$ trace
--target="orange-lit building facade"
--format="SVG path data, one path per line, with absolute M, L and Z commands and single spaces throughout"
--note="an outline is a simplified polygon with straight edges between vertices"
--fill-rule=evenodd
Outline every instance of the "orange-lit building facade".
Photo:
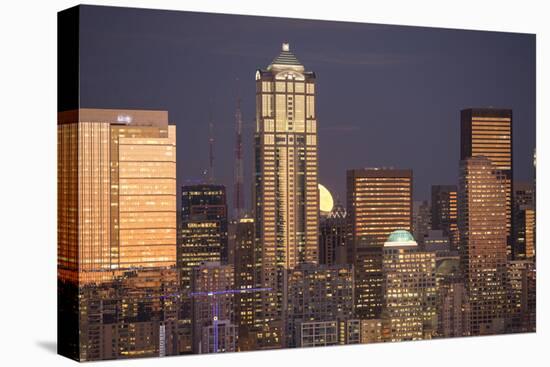
M 175 266 L 176 257 L 176 155 L 175 126 L 168 124 L 168 114 L 164 111 L 148 111 L 81 109 L 59 113 L 58 129 L 58 272 L 60 278 L 78 281 L 82 284 L 105 281 L 127 269 Z
M 504 332 L 504 324 L 507 312 L 507 291 L 506 277 L 507 271 L 506 186 L 500 172 L 490 159 L 478 156 L 461 161 L 459 181 L 459 200 L 458 222 L 461 243 L 460 248 L 462 273 L 465 278 L 465 284 L 469 293 L 471 310 L 470 323 L 470 335 L 482 335 L 495 334 Z
M 410 231 L 412 226 L 412 171 L 400 169 L 373 169 L 353 169 L 347 172 L 347 208 L 348 214 L 347 257 L 348 263 L 353 264 L 355 272 L 355 312 L 358 318 L 365 319 L 379 319 L 382 309 L 383 301 L 382 284 L 383 280 L 382 265 L 383 246 L 389 234 L 395 230 L 401 229 Z
M 73 357 L 80 360 L 90 360 L 176 354 L 177 350 L 164 348 L 176 329 L 177 306 L 173 294 L 178 290 L 176 266 L 176 143 L 175 126 L 169 124 L 167 111 L 79 109 L 58 113 L 58 294 L 64 303 L 59 312 L 60 339 L 72 339 L 67 343 L 74 346 Z M 79 335 L 71 335 L 63 330 L 73 327 L 65 325 L 65 319 L 68 324 L 74 323 Z M 116 346 L 105 347 L 110 339 L 116 340 Z M 146 307 L 150 312 L 138 315 Z
M 513 199 L 513 177 L 512 110 L 508 109 L 484 108 L 473 108 L 461 110 L 461 144 L 460 159 L 463 160 L 469 157 L 483 156 L 489 158 L 496 169 L 500 170 L 505 188 L 506 198 L 506 222 L 507 244 L 507 253 L 509 257 L 513 255 L 512 237 L 513 217 L 512 213 Z

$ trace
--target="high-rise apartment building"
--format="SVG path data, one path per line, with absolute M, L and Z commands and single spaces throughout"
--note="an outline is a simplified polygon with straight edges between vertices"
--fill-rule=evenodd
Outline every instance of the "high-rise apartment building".
M 513 199 L 513 164 L 512 123 L 512 110 L 508 109 L 484 108 L 469 108 L 461 111 L 461 146 L 460 159 L 464 160 L 470 157 L 483 156 L 489 159 L 492 163 L 495 169 L 500 170 L 505 189 L 506 199 L 506 218 L 507 252 L 508 256 L 512 256 L 512 237 L 513 217 L 512 213 Z
M 470 324 L 470 335 L 483 335 L 500 333 L 504 331 L 504 322 L 506 314 L 507 232 L 506 227 L 507 205 L 505 180 L 501 177 L 501 174 L 489 158 L 477 156 L 460 161 L 458 223 L 461 243 L 460 247 L 462 271 L 470 298 L 471 313 Z
M 59 326 L 61 344 L 76 346 L 73 357 L 82 360 L 175 354 L 173 350 L 160 349 L 160 340 L 172 340 L 172 336 L 161 333 L 171 332 L 174 319 L 175 300 L 162 292 L 174 293 L 176 254 L 176 127 L 168 124 L 168 113 L 163 111 L 90 109 L 79 109 L 58 113 L 58 264 L 59 296 L 66 299 L 60 303 Z M 133 313 L 147 306 L 152 312 L 137 319 Z M 112 314 L 109 310 L 117 305 L 124 308 L 124 312 Z M 70 335 L 66 333 L 68 327 L 73 327 L 81 335 Z M 112 338 L 117 338 L 117 345 L 107 347 L 105 343 Z M 152 283 L 157 287 L 155 292 L 147 291 Z M 132 333 L 140 329 L 139 336 Z M 75 339 L 66 343 L 64 339 Z
M 396 341 L 430 339 L 434 334 L 437 326 L 436 305 L 436 285 L 435 268 L 436 262 L 434 253 L 420 251 L 416 242 L 410 232 L 403 230 L 396 230 L 390 234 L 384 245 L 383 254 L 383 268 L 384 280 L 383 284 L 384 302 L 382 317 L 388 334 L 384 336 L 390 341 Z
M 290 50 L 289 43 L 283 43 L 281 52 L 265 70 L 261 69 L 256 71 L 256 119 L 254 163 L 255 167 L 254 190 L 254 212 L 260 274 L 258 281 L 261 286 L 271 288 L 273 292 L 266 292 L 263 297 L 265 315 L 261 317 L 276 328 L 282 327 L 284 282 L 284 275 L 286 270 L 295 268 L 300 263 L 318 263 L 318 248 L 319 214 L 317 126 L 315 107 L 315 73 L 306 70 Z M 280 341 L 284 339 L 274 336 Z
M 453 249 L 458 249 L 459 241 L 457 222 L 457 189 L 456 185 L 433 185 L 431 189 L 431 229 L 436 230 L 442 230 L 445 235 L 449 238 Z
M 384 243 L 391 232 L 398 229 L 411 230 L 412 222 L 412 170 L 382 169 L 351 169 L 347 173 L 347 208 L 348 212 L 347 259 L 348 263 L 353 264 L 355 273 L 355 313 L 359 319 L 379 319 L 382 309 L 383 299 L 382 284 L 383 280 L 382 267 L 382 255 Z

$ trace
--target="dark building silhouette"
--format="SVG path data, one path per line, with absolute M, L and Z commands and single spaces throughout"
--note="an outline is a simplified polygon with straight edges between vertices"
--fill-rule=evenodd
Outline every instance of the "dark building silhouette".
M 457 189 L 456 185 L 433 185 L 431 189 L 431 229 L 436 230 L 442 230 L 445 235 L 450 239 L 452 248 L 457 250 L 459 243 L 457 221 Z

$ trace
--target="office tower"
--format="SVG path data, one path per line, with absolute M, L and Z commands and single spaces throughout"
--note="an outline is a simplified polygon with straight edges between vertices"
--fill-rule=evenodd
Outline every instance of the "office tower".
M 533 185 L 527 183 L 519 182 L 514 184 L 514 203 L 513 208 L 514 218 L 513 225 L 514 223 L 513 234 L 514 242 L 513 251 L 514 259 L 532 258 L 535 254 L 535 213 L 534 209 L 535 205 L 535 195 Z
M 58 181 L 59 186 L 58 209 L 59 213 L 58 234 L 58 267 L 60 277 L 84 283 L 92 283 L 107 280 L 127 269 L 158 267 L 167 267 L 175 265 L 176 216 L 175 187 L 175 126 L 169 124 L 167 111 L 80 109 L 60 113 L 58 128 Z
M 436 252 L 437 309 L 437 337 L 460 337 L 470 335 L 470 307 L 469 300 L 464 282 L 464 278 L 460 270 L 460 256 L 450 253 Z
M 239 329 L 239 350 L 253 350 L 255 336 L 253 332 L 258 321 L 255 317 L 258 304 L 258 298 L 260 294 L 252 291 L 255 284 L 255 268 L 254 247 L 255 235 L 254 222 L 253 218 L 248 217 L 244 217 L 231 222 L 229 226 L 229 235 L 230 263 L 234 265 L 234 273 L 235 277 L 234 282 L 235 289 L 239 290 L 248 291 L 240 294 L 235 294 L 235 319 Z
M 436 298 L 435 257 L 434 253 L 419 251 L 418 246 L 412 235 L 407 230 L 396 230 L 390 234 L 383 247 L 383 269 L 384 279 L 383 286 L 384 296 L 383 321 L 389 331 L 387 337 L 390 341 L 398 341 L 428 339 L 432 337 L 435 331 L 437 321 L 435 312 Z
M 461 243 L 460 247 L 462 271 L 465 278 L 465 283 L 470 297 L 471 313 L 471 335 L 483 335 L 500 333 L 504 331 L 504 319 L 506 312 L 506 266 L 507 258 L 506 235 L 506 186 L 499 172 L 490 159 L 483 157 L 472 157 L 460 162 L 458 223 Z
M 508 109 L 482 108 L 474 108 L 461 110 L 461 160 L 471 157 L 482 156 L 487 157 L 492 163 L 495 168 L 501 171 L 505 189 L 506 199 L 506 223 L 507 245 L 507 255 L 512 256 L 512 223 L 513 219 L 512 212 L 513 167 L 512 140 L 512 110 Z
M 178 264 L 182 272 L 182 284 L 183 290 L 188 289 L 190 285 L 191 268 L 199 265 L 204 262 L 227 262 L 227 211 L 225 186 L 216 184 L 196 184 L 182 187 L 180 242 L 178 246 Z
M 301 329 L 300 324 L 310 322 L 337 321 L 351 319 L 353 315 L 353 272 L 350 265 L 331 265 L 302 264 L 291 270 L 288 270 L 288 299 L 286 307 L 287 331 L 287 347 L 300 346 L 299 342 L 300 338 L 298 334 Z
M 346 251 L 347 213 L 345 209 L 341 204 L 337 203 L 326 217 L 320 217 L 319 259 L 320 263 L 330 265 L 346 263 Z
M 190 352 L 192 332 L 191 325 L 192 312 L 191 307 L 191 300 L 188 296 L 191 286 L 192 269 L 206 262 L 227 262 L 227 211 L 225 186 L 217 184 L 195 184 L 182 187 L 181 198 L 181 211 L 177 259 L 180 272 L 180 281 L 182 296 L 180 320 L 180 340 L 187 340 L 183 352 Z
M 173 319 L 164 301 L 173 302 L 159 291 L 166 289 L 173 293 L 172 283 L 176 261 L 176 139 L 175 126 L 168 124 L 168 113 L 163 111 L 89 109 L 79 109 L 58 113 L 58 276 L 59 296 L 66 298 L 60 304 L 58 321 L 60 344 L 71 345 L 71 357 L 81 360 L 159 355 L 159 331 Z M 127 338 L 121 334 L 115 349 L 104 346 L 112 332 L 121 333 L 121 323 L 130 327 L 147 328 L 150 337 L 145 339 Z M 156 311 L 144 316 L 137 322 L 129 321 L 125 314 L 107 315 L 109 305 L 120 305 L 127 304 L 127 311 L 153 304 Z M 145 290 L 150 278 L 155 280 L 158 292 L 145 296 Z M 132 291 L 136 293 L 129 304 L 124 298 Z M 68 334 L 69 326 L 81 334 Z M 173 355 L 171 350 L 163 351 Z
M 507 326 L 506 331 L 514 333 L 521 332 L 532 332 L 536 331 L 536 265 L 534 261 L 530 259 L 528 260 L 518 260 L 509 262 L 508 270 L 509 292 L 508 297 L 510 304 Z
M 424 238 L 428 233 L 431 228 L 431 207 L 427 201 L 414 201 L 413 204 L 412 234 L 417 240 L 418 244 L 422 247 L 424 243 Z
M 237 343 L 238 335 L 234 311 L 235 307 L 234 270 L 233 265 L 222 265 L 218 262 L 208 262 L 192 269 L 192 291 L 189 295 L 192 299 L 193 311 L 193 353 L 209 353 L 232 352 L 237 350 Z
M 452 248 L 456 250 L 459 244 L 457 221 L 457 189 L 456 185 L 433 185 L 431 189 L 431 228 L 434 230 L 442 230 L 445 235 L 450 239 Z
M 294 268 L 301 263 L 318 263 L 319 200 L 318 195 L 317 126 L 315 110 L 315 73 L 306 70 L 290 50 L 289 43 L 283 43 L 281 52 L 265 70 L 256 70 L 256 120 L 255 143 L 254 210 L 260 274 L 259 285 L 274 290 L 270 293 L 264 294 L 265 314 L 263 318 L 276 329 L 282 327 L 283 297 L 284 289 L 283 284 L 285 270 Z M 272 339 L 282 343 L 283 338 L 276 335 Z
M 373 169 L 356 169 L 347 171 L 347 206 L 348 214 L 347 259 L 348 263 L 353 264 L 355 272 L 355 312 L 357 317 L 361 319 L 379 319 L 382 308 L 383 297 L 382 288 L 382 258 L 383 246 L 389 234 L 396 229 L 410 230 L 412 223 L 412 170 L 380 169 Z

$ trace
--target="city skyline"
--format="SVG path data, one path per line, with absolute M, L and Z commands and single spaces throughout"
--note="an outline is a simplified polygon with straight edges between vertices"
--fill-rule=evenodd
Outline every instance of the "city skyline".
M 228 187 L 228 203 L 233 202 L 235 123 L 236 100 L 240 95 L 243 121 L 244 185 L 245 205 L 250 208 L 253 147 L 251 143 L 255 121 L 254 75 L 251 71 L 269 64 L 282 43 L 287 41 L 299 60 L 317 73 L 323 82 L 318 94 L 319 138 L 319 181 L 343 202 L 345 198 L 345 170 L 349 168 L 390 167 L 412 170 L 415 177 L 414 200 L 429 200 L 431 184 L 449 185 L 458 183 L 460 134 L 460 111 L 467 108 L 492 106 L 513 109 L 515 181 L 531 181 L 535 126 L 534 35 L 521 34 L 303 20 L 147 10 L 146 24 L 143 10 L 84 6 L 81 17 L 81 38 L 88 46 L 81 53 L 81 107 L 162 109 L 169 111 L 172 123 L 194 129 L 192 137 L 179 129 L 178 186 L 206 181 L 205 171 L 209 164 L 209 116 L 214 120 L 214 168 L 216 181 Z M 115 54 L 128 60 L 123 71 L 120 64 L 99 55 Z M 87 21 L 101 16 L 103 29 L 99 32 L 95 22 Z M 338 164 L 343 161 L 351 162 L 345 169 Z M 365 42 L 352 42 L 353 37 L 361 37 Z M 219 29 L 234 30 L 234 36 Z M 198 68 L 206 72 L 187 73 Z M 470 54 L 476 54 L 475 62 L 471 62 Z M 222 68 L 226 71 L 221 74 L 215 71 Z M 417 154 L 402 154 L 412 150 Z M 346 94 L 340 91 L 346 85 Z
M 145 84 L 149 89 L 128 88 L 127 98 L 137 100 L 154 89 L 166 69 L 189 79 L 177 93 L 169 88 L 148 97 L 167 103 L 176 95 L 184 98 L 173 110 L 207 114 L 204 141 L 196 124 L 177 121 L 169 107 L 161 110 L 145 105 L 125 107 L 121 81 L 100 96 L 111 101 L 99 108 L 82 107 L 80 93 L 72 109 L 60 93 L 58 120 L 58 321 L 60 354 L 82 361 L 399 341 L 530 332 L 536 332 L 536 191 L 534 151 L 523 134 L 534 126 L 518 127 L 515 101 L 503 107 L 457 106 L 456 131 L 444 122 L 434 127 L 417 119 L 416 114 L 447 110 L 438 104 L 437 87 L 424 96 L 421 91 L 439 78 L 423 73 L 420 64 L 403 75 L 416 92 L 408 97 L 401 82 L 372 83 L 383 100 L 381 111 L 360 99 L 371 92 L 345 77 L 350 71 L 359 79 L 369 72 L 354 70 L 355 66 L 388 66 L 411 66 L 409 57 L 394 63 L 387 53 L 377 60 L 338 55 L 326 48 L 316 59 L 343 67 L 339 73 L 303 59 L 287 38 L 268 57 L 263 49 L 270 37 L 262 37 L 262 46 L 253 51 L 270 60 L 254 67 L 254 84 L 237 83 L 233 98 L 219 98 L 232 84 L 218 85 L 244 65 L 209 68 L 207 63 L 225 60 L 193 53 L 187 58 L 202 62 L 196 69 L 158 67 L 165 59 L 135 54 L 135 59 L 123 59 L 129 75 L 140 62 L 151 61 L 153 68 Z M 268 23 L 254 24 L 257 32 L 286 21 L 289 30 L 353 34 L 358 24 L 268 18 Z M 121 9 L 83 6 L 66 10 L 65 27 L 76 13 L 80 24 L 76 50 L 87 50 L 86 17 L 108 23 L 98 12 Z M 247 94 L 254 92 L 254 134 L 241 134 Z M 229 101 L 233 106 L 228 133 L 215 122 L 216 106 Z M 324 122 L 323 114 L 330 116 L 336 113 L 343 122 L 348 114 L 364 121 L 359 129 Z M 184 14 L 200 20 L 203 14 L 147 11 L 147 28 L 158 18 Z M 484 90 L 485 99 L 506 99 L 518 92 Z M 404 27 L 366 25 L 362 31 L 400 31 Z M 445 86 L 446 99 L 462 100 L 451 85 Z M 374 112 L 384 111 L 383 128 L 375 129 Z M 456 163 L 458 169 L 453 180 L 440 181 Z M 332 131 L 332 141 L 322 141 L 323 125 Z M 127 8 L 129 19 L 139 20 L 141 12 Z M 217 145 L 232 146 L 231 154 L 218 153 Z M 95 75 L 86 64 L 78 70 L 88 77 Z M 201 110 L 202 93 L 210 97 L 207 108 Z M 250 171 L 245 168 L 247 160 L 245 151 L 252 151 Z M 486 62 L 473 58 L 476 65 L 490 71 Z M 471 47 L 454 40 L 461 53 Z M 520 150 L 522 159 L 515 158 L 519 130 Z M 305 55 L 317 43 L 304 43 Z M 459 159 L 447 157 L 446 150 L 454 150 Z M 524 181 L 513 175 L 519 171 L 526 172 Z M 431 149 L 440 142 L 447 147 L 438 151 Z M 414 38 L 419 29 L 405 27 Z M 85 80 L 77 89 L 88 93 Z M 339 180 L 344 179 L 345 189 L 337 189 Z M 468 93 L 476 95 L 473 79 Z M 330 159 L 323 161 L 322 152 L 330 152 Z M 410 83 L 416 76 L 427 83 Z M 448 132 L 459 142 L 446 141 Z M 341 143 L 336 137 L 340 132 L 346 137 Z M 201 175 L 190 179 L 195 168 Z M 91 61 L 79 51 L 80 60 Z M 393 87 L 391 97 L 384 88 Z M 502 56 L 492 49 L 493 58 Z

